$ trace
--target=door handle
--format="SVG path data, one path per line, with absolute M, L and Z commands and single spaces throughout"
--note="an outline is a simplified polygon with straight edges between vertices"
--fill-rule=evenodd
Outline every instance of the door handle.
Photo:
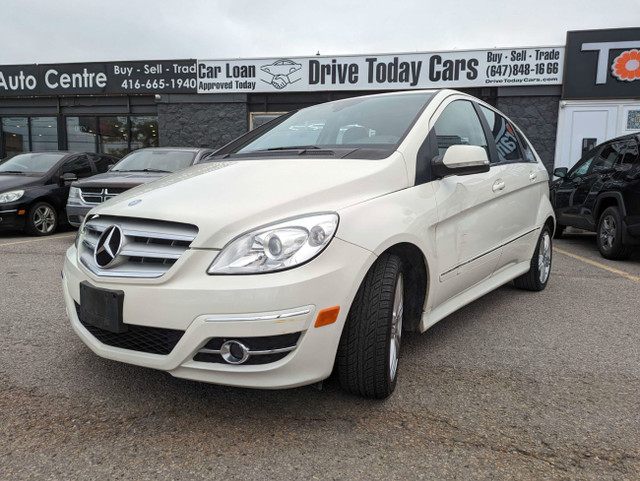
M 492 188 L 493 192 L 495 192 L 503 190 L 505 187 L 505 183 L 503 180 L 499 179 L 493 184 Z
M 532 181 L 536 180 L 537 178 L 538 177 L 536 172 L 532 171 L 529 175 L 529 180 Z

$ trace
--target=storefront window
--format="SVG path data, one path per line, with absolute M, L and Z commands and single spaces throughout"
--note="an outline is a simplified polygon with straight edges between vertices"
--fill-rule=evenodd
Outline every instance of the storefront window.
M 96 138 L 97 134 L 97 125 L 95 117 L 66 117 L 67 143 L 67 149 L 71 151 L 88 152 L 97 152 Z
M 128 132 L 127 117 L 121 116 L 117 117 L 99 117 L 99 132 L 100 152 L 120 158 L 129 153 L 127 130 Z
M 6 157 L 11 157 L 19 153 L 30 151 L 29 144 L 29 139 L 28 118 L 14 117 L 7 117 L 2 119 L 2 134 Z
M 131 131 L 131 139 L 130 148 L 132 151 L 140 148 L 153 147 L 158 147 L 158 124 L 157 117 L 153 116 L 139 116 L 137 117 L 130 117 Z
M 67 133 L 67 146 L 69 150 L 76 151 L 102 153 L 121 158 L 129 152 L 141 148 L 158 146 L 158 122 L 156 116 L 93 116 L 89 117 L 66 117 Z
M 31 143 L 32 141 L 31 150 L 34 151 L 53 151 L 58 150 L 58 140 L 57 121 L 55 117 L 32 117 L 30 121 Z
M 279 117 L 288 112 L 269 112 L 271 113 L 263 112 L 251 112 L 250 115 L 250 131 L 274 119 Z

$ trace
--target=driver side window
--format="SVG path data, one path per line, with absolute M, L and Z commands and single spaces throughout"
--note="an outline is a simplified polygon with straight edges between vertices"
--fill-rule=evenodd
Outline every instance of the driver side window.
M 569 178 L 572 179 L 578 176 L 585 175 L 588 171 L 593 161 L 596 156 L 594 154 L 588 158 L 577 164 L 568 175 Z
M 453 145 L 473 145 L 483 147 L 488 152 L 487 142 L 482 125 L 472 105 L 469 101 L 457 100 L 449 104 L 440 115 L 434 125 L 433 130 L 436 136 L 439 156 L 443 156 L 447 149 Z
M 91 166 L 87 157 L 83 155 L 67 160 L 64 164 L 61 169 L 61 175 L 67 173 L 71 173 L 75 174 L 79 178 L 85 178 L 91 176 L 92 174 Z

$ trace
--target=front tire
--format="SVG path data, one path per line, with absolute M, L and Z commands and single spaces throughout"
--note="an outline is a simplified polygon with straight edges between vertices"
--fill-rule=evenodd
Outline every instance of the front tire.
M 527 273 L 515 279 L 514 283 L 517 288 L 532 291 L 542 291 L 546 287 L 550 275 L 552 258 L 552 246 L 551 231 L 549 227 L 545 225 L 542 230 L 533 256 L 531 260 L 530 269 Z
M 564 225 L 556 224 L 556 228 L 554 232 L 553 238 L 556 239 L 562 238 L 565 228 L 565 226 Z
M 336 362 L 339 379 L 344 390 L 368 398 L 387 398 L 394 390 L 397 382 L 399 353 L 401 344 L 404 303 L 404 285 L 401 260 L 397 255 L 383 254 L 370 269 L 357 293 L 348 315 L 339 345 Z
M 53 234 L 56 230 L 58 223 L 58 214 L 55 208 L 50 204 L 46 202 L 38 202 L 29 209 L 28 216 L 26 220 L 25 230 L 29 234 L 37 236 L 45 236 Z
M 605 209 L 600 217 L 598 224 L 597 237 L 597 242 L 598 248 L 602 256 L 608 259 L 617 260 L 625 259 L 631 252 L 631 247 L 623 245 L 622 238 L 622 233 L 623 225 L 621 216 L 617 207 L 612 206 Z

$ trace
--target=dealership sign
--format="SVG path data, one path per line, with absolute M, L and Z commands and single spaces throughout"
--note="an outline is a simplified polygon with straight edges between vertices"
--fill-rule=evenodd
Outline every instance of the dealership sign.
M 170 61 L 124 62 L 73 64 L 0 66 L 0 96 L 35 95 L 61 95 L 147 93 L 196 93 L 196 71 L 197 65 L 195 60 L 175 60 Z
M 425 53 L 329 57 L 325 56 L 238 60 L 185 60 L 0 66 L 0 96 L 132 94 L 192 93 L 208 94 L 215 93 L 288 92 L 340 90 L 385 90 L 426 88 L 561 85 L 564 56 L 564 47 L 536 48 L 503 49 Z
M 567 32 L 567 61 L 564 82 L 563 99 L 620 98 L 636 99 L 640 97 L 640 28 Z
M 380 90 L 458 87 L 561 85 L 564 56 L 564 47 L 543 48 L 504 49 L 385 55 L 289 58 L 245 60 L 202 60 L 198 62 L 198 93 L 242 92 L 318 91 L 335 90 Z

